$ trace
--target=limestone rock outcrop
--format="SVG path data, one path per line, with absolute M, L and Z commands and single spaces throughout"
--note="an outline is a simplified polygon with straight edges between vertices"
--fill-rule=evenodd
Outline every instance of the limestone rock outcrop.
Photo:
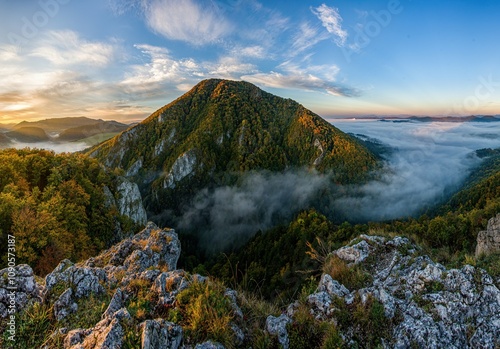
M 43 288 L 35 281 L 35 277 L 32 268 L 27 265 L 23 264 L 11 268 L 7 268 L 0 270 L 0 318 L 4 318 L 13 313 L 21 310 L 28 306 L 34 302 L 40 302 Z
M 488 222 L 487 229 L 488 230 L 479 232 L 477 239 L 477 244 L 475 254 L 477 258 L 481 255 L 487 255 L 500 252 L 500 214 L 497 214 L 496 217 L 491 218 Z
M 290 304 L 282 313 L 264 314 L 258 328 L 249 326 L 248 318 L 254 316 L 237 292 L 226 287 L 209 289 L 211 279 L 176 268 L 182 247 L 176 233 L 171 229 L 161 229 L 149 222 L 143 231 L 122 241 L 97 256 L 76 264 L 64 259 L 45 279 L 44 286 L 37 282 L 30 267 L 23 265 L 15 267 L 17 291 L 14 301 L 17 312 L 37 302 L 53 313 L 51 317 L 61 328 L 52 329 L 51 340 L 67 349 L 94 349 L 134 347 L 143 349 L 164 348 L 170 349 L 225 348 L 215 337 L 196 337 L 183 320 L 180 310 L 182 305 L 199 303 L 199 293 L 192 293 L 195 289 L 224 306 L 231 320 L 223 326 L 231 331 L 231 347 L 242 348 L 253 346 L 252 338 L 265 336 L 272 347 L 293 348 L 298 339 L 297 330 L 305 313 L 316 322 L 335 327 L 343 344 L 348 347 L 364 347 L 360 335 L 360 323 L 345 320 L 357 316 L 367 323 L 362 311 L 376 312 L 384 333 L 375 332 L 370 335 L 380 336 L 379 344 L 385 348 L 500 348 L 500 284 L 482 269 L 469 265 L 454 269 L 448 269 L 430 258 L 415 244 L 405 237 L 386 237 L 362 235 L 346 246 L 332 252 L 336 264 L 342 259 L 346 266 L 368 275 L 362 284 L 344 284 L 337 275 L 323 274 L 315 291 Z M 8 269 L 0 272 L 0 316 L 7 316 L 11 300 L 8 295 Z M 89 319 L 78 319 L 90 310 L 94 315 Z M 211 308 L 199 308 L 193 311 L 211 311 Z M 49 349 L 53 343 L 49 341 L 44 348 Z M 378 308 L 369 308 L 377 303 Z
M 147 215 L 142 202 L 142 197 L 137 184 L 128 180 L 123 177 L 119 177 L 118 179 L 116 204 L 120 214 L 126 215 L 136 223 L 140 225 L 145 225 L 147 222 Z
M 494 349 L 500 347 L 500 293 L 499 286 L 484 270 L 468 265 L 458 269 L 447 269 L 442 265 L 433 261 L 427 256 L 420 253 L 418 248 L 406 238 L 397 237 L 393 239 L 379 237 L 361 236 L 362 241 L 354 240 L 351 246 L 344 247 L 332 253 L 350 263 L 361 263 L 365 269 L 371 271 L 372 280 L 366 287 L 349 290 L 329 275 L 324 273 L 316 291 L 307 298 L 307 305 L 317 319 L 338 322 L 338 304 L 344 304 L 347 308 L 357 302 L 357 308 L 373 299 L 383 305 L 385 317 L 392 325 L 389 338 L 384 341 L 384 348 L 489 348 Z M 343 333 L 346 343 L 354 343 L 353 328 L 344 329 Z M 289 308 L 288 314 L 292 319 L 297 307 L 293 303 Z

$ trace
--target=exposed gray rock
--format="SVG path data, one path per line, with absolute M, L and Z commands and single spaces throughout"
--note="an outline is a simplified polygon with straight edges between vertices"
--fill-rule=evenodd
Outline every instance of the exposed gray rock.
M 333 253 L 343 260 L 356 264 L 361 262 L 366 259 L 369 255 L 371 249 L 369 244 L 364 240 L 363 240 L 352 246 L 346 246 L 341 248 Z
M 477 244 L 475 254 L 477 258 L 481 255 L 488 255 L 493 253 L 500 252 L 500 214 L 497 214 L 496 217 L 491 218 L 488 222 L 487 229 L 488 230 L 479 232 L 477 239 Z
M 325 155 L 325 152 L 323 147 L 320 141 L 316 138 L 314 141 L 313 145 L 320 151 L 320 155 L 314 160 L 313 165 L 314 166 L 318 166 L 321 162 L 323 159 Z
M 90 329 L 70 331 L 65 339 L 65 348 L 78 349 L 101 348 L 121 348 L 124 340 L 125 329 L 129 330 L 131 326 L 135 326 L 132 318 L 125 307 L 129 299 L 134 296 L 129 285 L 138 280 L 143 280 L 152 285 L 150 289 L 146 289 L 152 299 L 158 300 L 152 307 L 160 306 L 163 298 L 170 296 L 170 305 L 175 300 L 175 296 L 196 279 L 205 280 L 200 276 L 191 276 L 181 270 L 175 270 L 180 253 L 180 242 L 175 232 L 170 229 L 161 229 L 149 222 L 144 230 L 134 236 L 123 241 L 80 266 L 75 265 L 68 261 L 64 261 L 47 277 L 48 293 L 63 284 L 71 287 L 58 298 L 58 314 L 68 309 L 73 298 L 84 298 L 92 294 L 101 292 L 102 283 L 110 282 L 117 286 L 115 292 L 102 316 L 100 322 Z M 142 323 L 142 340 L 144 348 L 180 348 L 182 340 L 182 327 L 161 319 L 149 320 Z M 88 267 L 89 263 L 95 267 Z
M 105 197 L 105 201 L 104 203 L 107 208 L 117 207 L 116 201 L 113 194 L 107 185 L 103 187 L 103 192 Z
M 152 287 L 152 291 L 157 294 L 159 300 L 159 304 L 164 305 L 169 305 L 173 304 L 178 293 L 187 288 L 191 282 L 188 278 L 186 273 L 182 270 L 173 270 L 175 271 L 161 273 L 155 280 Z
M 95 294 L 104 293 L 105 291 L 102 285 L 100 284 L 99 280 L 105 281 L 106 279 L 105 275 L 97 269 L 84 267 L 72 267 L 73 271 L 70 280 L 70 282 L 74 289 L 76 298 L 86 297 L 91 293 Z
M 169 134 L 168 138 L 163 138 L 160 140 L 158 142 L 155 146 L 154 151 L 154 156 L 160 156 L 169 144 L 174 144 L 175 142 L 174 138 L 176 133 L 176 129 L 174 127 Z
M 320 292 L 316 292 L 308 296 L 307 299 L 308 304 L 310 305 L 314 314 L 317 319 L 325 319 L 325 317 L 331 316 L 333 313 L 333 309 L 331 308 L 332 302 L 332 298 L 327 292 L 321 291 Z
M 132 164 L 127 171 L 125 175 L 128 177 L 131 177 L 137 175 L 140 169 L 142 168 L 143 164 L 142 158 L 140 158 Z
M 245 339 L 245 335 L 242 329 L 235 324 L 233 323 L 231 323 L 231 328 L 234 334 L 236 344 L 240 345 L 243 344 L 243 343 Z
M 142 332 L 141 340 L 142 344 L 141 349 L 154 349 L 159 348 L 176 349 L 181 347 L 182 339 L 182 329 L 180 326 L 162 319 L 156 319 L 154 320 L 147 320 L 141 324 Z
M 223 294 L 231 300 L 231 305 L 234 313 L 239 319 L 243 319 L 243 313 L 240 307 L 238 306 L 237 301 L 237 292 L 234 290 L 230 289 L 226 289 L 225 293 Z
M 69 332 L 64 341 L 64 349 L 118 349 L 122 348 L 124 337 L 124 326 L 129 326 L 131 323 L 131 319 L 130 315 L 126 309 L 122 308 L 111 317 L 106 317 L 98 323 L 94 328 L 85 330 L 78 329 L 78 330 Z
M 383 304 L 386 318 L 399 319 L 393 330 L 392 337 L 385 347 L 398 348 L 410 348 L 414 346 L 424 348 L 495 348 L 500 346 L 500 292 L 491 277 L 483 270 L 467 265 L 459 269 L 448 270 L 440 264 L 433 261 L 427 256 L 412 256 L 419 249 L 412 245 L 408 239 L 399 237 L 386 241 L 382 238 L 368 238 L 364 236 L 361 242 L 353 246 L 342 248 L 334 252 L 339 257 L 354 263 L 363 263 L 370 254 L 374 253 L 377 258 L 371 258 L 367 268 L 373 271 L 373 281 L 370 286 L 349 293 L 339 284 L 324 274 L 316 292 L 308 297 L 308 303 L 313 313 L 319 318 L 335 321 L 331 303 L 332 297 L 339 297 L 350 305 L 356 297 L 364 304 L 371 296 Z M 346 340 L 350 340 L 348 329 Z M 363 240 L 370 240 L 370 245 Z
M 77 329 L 69 331 L 64 340 L 64 348 L 80 348 L 79 344 L 83 343 L 84 338 L 90 334 L 91 330 Z
M 331 276 L 328 274 L 323 274 L 319 283 L 317 291 L 320 292 L 324 291 L 326 292 L 331 296 L 343 297 L 349 294 L 350 293 L 348 289 L 343 285 L 338 282 L 337 280 L 333 280 Z
M 54 314 L 58 322 L 70 314 L 77 311 L 78 305 L 74 301 L 72 288 L 67 288 L 61 295 L 54 304 Z
M 177 158 L 172 166 L 170 171 L 165 178 L 163 186 L 165 188 L 175 188 L 177 182 L 178 182 L 187 176 L 193 173 L 195 167 L 197 163 L 197 157 L 194 150 L 189 150 Z
M 217 342 L 208 341 L 203 343 L 195 345 L 195 349 L 225 349 L 223 345 Z
M 68 260 L 62 260 L 55 270 L 46 276 L 44 296 L 50 296 L 56 286 L 59 288 L 62 286 L 71 287 L 74 291 L 74 297 L 78 298 L 85 297 L 92 293 L 96 294 L 103 293 L 104 289 L 100 282 L 106 282 L 106 275 L 103 269 L 86 267 L 78 267 Z
M 102 319 L 109 318 L 110 318 L 118 311 L 124 307 L 124 302 L 125 304 L 126 297 L 124 293 L 119 287 L 115 292 L 107 308 L 103 314 L 102 315 Z
M 278 317 L 275 317 L 271 315 L 267 317 L 266 322 L 266 329 L 270 335 L 278 335 L 278 340 L 281 345 L 284 349 L 289 349 L 289 340 L 288 333 L 286 327 L 292 321 L 287 315 L 283 314 Z
M 21 264 L 14 267 L 0 270 L 0 318 L 4 318 L 13 313 L 21 311 L 29 305 L 35 302 L 40 302 L 43 288 L 38 284 L 36 283 L 32 268 L 25 264 Z
M 147 221 L 147 215 L 142 203 L 142 197 L 139 190 L 137 184 L 129 181 L 122 177 L 118 177 L 117 194 L 118 197 L 116 201 L 118 209 L 120 214 L 128 216 L 131 219 L 136 223 L 141 225 L 145 225 Z
M 69 284 L 70 274 L 67 270 L 75 265 L 67 259 L 61 261 L 55 269 L 45 277 L 45 294 L 50 293 L 53 287 L 59 284 Z

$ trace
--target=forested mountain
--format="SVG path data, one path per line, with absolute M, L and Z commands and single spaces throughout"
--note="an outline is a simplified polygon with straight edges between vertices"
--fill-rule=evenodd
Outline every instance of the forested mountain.
M 254 170 L 282 171 L 293 168 L 307 168 L 331 175 L 332 182 L 345 183 L 357 182 L 367 178 L 369 172 L 377 167 L 377 157 L 351 136 L 345 134 L 317 115 L 290 99 L 284 99 L 265 92 L 250 83 L 213 79 L 201 82 L 183 96 L 155 112 L 140 124 L 93 148 L 88 152 L 109 167 L 122 169 L 127 176 L 133 177 L 141 186 L 146 205 L 153 212 L 166 208 L 176 208 L 203 187 L 233 184 L 237 182 L 239 174 Z
M 49 141 L 50 139 L 46 132 L 42 128 L 33 126 L 24 126 L 15 129 L 15 130 L 8 132 L 4 135 L 11 139 L 21 142 L 29 143 L 42 142 Z
M 122 131 L 126 130 L 129 126 L 115 121 L 105 121 L 99 120 L 99 122 L 73 127 L 66 129 L 60 133 L 57 139 L 59 141 L 75 141 L 85 139 L 96 135 L 103 134 L 115 134 Z

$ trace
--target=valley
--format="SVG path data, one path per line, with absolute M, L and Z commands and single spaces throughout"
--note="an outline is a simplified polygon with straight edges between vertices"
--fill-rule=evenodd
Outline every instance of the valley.
M 92 334 L 103 336 L 119 347 L 136 347 L 145 341 L 162 341 L 151 328 L 164 328 L 173 344 L 217 341 L 230 348 L 265 344 L 265 348 L 322 346 L 331 342 L 336 347 L 348 347 L 353 343 L 394 346 L 417 342 L 421 346 L 485 343 L 486 348 L 496 343 L 489 335 L 499 330 L 495 325 L 497 310 L 483 311 L 487 305 L 471 306 L 473 328 L 452 329 L 446 311 L 463 316 L 450 298 L 460 280 L 471 279 L 470 297 L 486 300 L 500 295 L 500 252 L 474 255 L 480 230 L 496 235 L 494 218 L 500 211 L 500 140 L 498 136 L 500 123 L 469 122 L 382 122 L 378 120 L 325 120 L 292 100 L 276 97 L 246 82 L 209 79 L 132 127 L 110 121 L 85 124 L 88 120 L 76 119 L 73 128 L 69 119 L 21 124 L 4 133 L 8 140 L 29 141 L 34 147 L 57 138 L 63 146 L 88 136 L 97 140 L 124 128 L 111 138 L 77 153 L 57 154 L 50 150 L 10 149 L 0 150 L 0 227 L 5 247 L 8 236 L 15 236 L 19 266 L 16 272 L 31 283 L 17 304 L 25 327 L 19 332 L 22 347 L 33 348 L 29 333 L 37 325 L 47 326 L 32 342 L 56 348 L 99 347 Z M 196 320 L 190 299 L 197 298 L 201 307 L 221 306 L 220 315 Z M 193 321 L 231 324 L 231 330 L 214 331 L 195 326 Z M 434 334 L 422 338 L 420 321 L 427 321 Z M 71 328 L 67 334 L 50 335 L 48 328 Z M 87 286 L 72 283 L 81 273 Z M 84 322 L 77 320 L 84 312 L 91 314 Z M 7 304 L 0 299 L 0 316 Z M 397 278 L 391 268 L 405 274 Z M 441 303 L 447 309 L 436 313 Z M 329 318 L 338 322 L 330 328 Z M 462 339 L 471 330 L 471 339 Z

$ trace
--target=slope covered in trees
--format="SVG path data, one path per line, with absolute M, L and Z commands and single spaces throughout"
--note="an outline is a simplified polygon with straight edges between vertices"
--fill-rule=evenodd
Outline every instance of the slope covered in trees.
M 320 172 L 330 174 L 333 181 L 340 183 L 353 183 L 367 178 L 369 172 L 377 167 L 377 157 L 351 136 L 347 135 L 299 104 L 289 99 L 284 99 L 265 92 L 250 83 L 212 79 L 202 81 L 186 94 L 157 111 L 137 126 L 93 148 L 89 153 L 110 167 L 122 169 L 127 175 L 135 178 L 141 185 L 147 208 L 154 213 L 166 208 L 175 209 L 183 205 L 183 201 L 204 187 L 233 184 L 237 181 L 239 174 L 254 170 L 283 171 L 287 169 L 304 167 L 313 168 Z
M 80 154 L 57 154 L 43 150 L 9 150 L 0 151 L 0 236 L 2 252 L 1 266 L 5 266 L 7 255 L 6 251 L 8 234 L 15 236 L 17 263 L 28 263 L 39 275 L 43 275 L 53 269 L 59 261 L 65 258 L 80 260 L 93 255 L 114 241 L 117 224 L 121 224 L 125 230 L 131 229 L 133 225 L 126 217 L 120 215 L 116 208 L 107 205 L 108 200 L 104 191 L 105 186 L 113 189 L 113 179 L 96 160 Z
M 482 149 L 477 151 L 478 156 L 484 158 L 484 162 L 478 168 L 473 171 L 467 180 L 463 188 L 451 198 L 443 210 L 455 210 L 466 211 L 474 209 L 482 209 L 495 204 L 500 205 L 500 149 Z

